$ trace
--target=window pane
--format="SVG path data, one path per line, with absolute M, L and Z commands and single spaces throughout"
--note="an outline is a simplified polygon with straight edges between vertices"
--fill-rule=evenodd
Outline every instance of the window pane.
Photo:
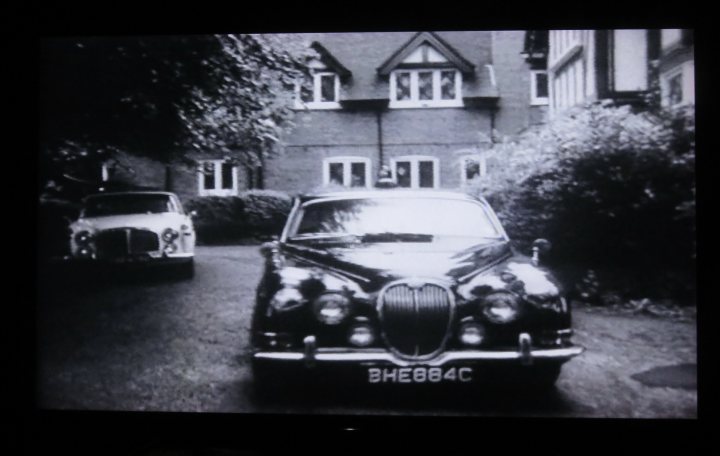
M 424 188 L 434 188 L 434 162 L 430 161 L 422 161 L 418 163 L 419 165 L 419 187 Z
M 455 75 L 455 71 L 441 71 L 441 95 L 442 99 L 449 100 L 453 100 L 456 96 Z
M 203 163 L 203 189 L 215 189 L 214 163 L 210 162 Z
M 548 77 L 546 73 L 535 73 L 536 95 L 537 98 L 544 98 L 548 97 Z
M 410 73 L 405 72 L 403 73 L 396 73 L 396 100 L 400 101 L 405 100 L 410 100 L 411 96 L 410 83 Z
M 433 95 L 432 72 L 419 72 L 418 77 L 419 99 L 422 100 L 433 100 Z
M 321 91 L 321 101 L 325 102 L 329 102 L 336 101 L 335 96 L 335 75 L 323 75 L 320 77 Z
M 343 163 L 329 163 L 329 183 L 336 185 L 344 185 L 344 180 L 343 176 L 344 172 L 344 168 Z
M 396 179 L 398 187 L 411 187 L 411 163 L 407 161 L 400 161 L 396 163 Z
M 682 102 L 682 72 L 677 74 L 668 80 L 668 99 L 670 106 L 678 104 Z
M 477 160 L 468 158 L 465 162 L 465 172 L 466 180 L 469 181 L 475 178 L 480 176 L 480 162 Z
M 351 163 L 351 187 L 366 187 L 366 167 L 365 163 Z
M 228 163 L 223 163 L 221 168 L 222 172 L 222 189 L 233 189 L 233 166 Z

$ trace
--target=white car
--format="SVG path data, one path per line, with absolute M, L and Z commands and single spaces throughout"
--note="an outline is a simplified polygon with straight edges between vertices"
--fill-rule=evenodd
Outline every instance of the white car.
M 174 193 L 142 191 L 94 194 L 85 198 L 79 218 L 70 224 L 70 258 L 94 262 L 115 263 L 179 264 L 185 276 L 190 277 L 194 274 L 194 252 L 196 237 L 191 214 L 185 213 L 178 197 Z

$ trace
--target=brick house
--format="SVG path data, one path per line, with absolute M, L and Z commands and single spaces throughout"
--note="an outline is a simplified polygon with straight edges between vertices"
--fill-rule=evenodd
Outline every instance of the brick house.
M 283 148 L 277 156 L 267 161 L 264 171 L 265 188 L 297 193 L 328 185 L 371 187 L 381 166 L 389 166 L 399 186 L 414 188 L 459 188 L 489 172 L 498 164 L 487 161 L 482 153 L 492 146 L 493 130 L 502 135 L 512 135 L 534 124 L 543 122 L 547 116 L 547 98 L 536 94 L 537 83 L 523 55 L 526 37 L 525 31 L 463 31 L 459 32 L 395 32 L 302 34 L 307 44 L 316 50 L 320 58 L 311 65 L 313 71 L 312 94 L 296 94 L 294 128 L 283 140 Z M 245 171 L 218 158 L 200 162 L 199 170 L 178 166 L 171 173 L 171 188 L 185 200 L 200 196 L 228 196 L 253 187 L 252 179 Z M 165 181 L 165 166 L 152 160 L 125 155 L 106 165 L 102 176 L 146 186 L 162 186 Z
M 660 86 L 664 106 L 675 106 L 694 103 L 694 64 L 692 31 L 675 29 L 633 30 L 570 30 L 330 33 L 302 34 L 306 44 L 316 50 L 320 58 L 311 65 L 313 72 L 312 93 L 295 95 L 295 126 L 285 138 L 279 154 L 266 162 L 263 172 L 265 188 L 297 193 L 332 184 L 359 188 L 372 186 L 381 166 L 389 166 L 399 186 L 413 188 L 461 188 L 501 165 L 485 158 L 484 153 L 492 146 L 493 132 L 509 137 L 531 126 L 542 123 L 565 108 L 589 101 L 611 99 L 624 103 L 640 103 L 654 83 Z M 223 161 L 223 156 L 201 162 L 198 167 L 177 166 L 168 174 L 164 165 L 149 159 L 125 155 L 104 167 L 101 180 L 121 180 L 145 187 L 169 187 L 184 200 L 200 196 L 230 196 L 255 186 L 251 173 Z

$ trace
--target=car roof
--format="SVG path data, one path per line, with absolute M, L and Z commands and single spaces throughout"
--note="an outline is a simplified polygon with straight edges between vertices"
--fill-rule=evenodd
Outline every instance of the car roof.
M 123 192 L 107 192 L 92 194 L 85 197 L 85 199 L 89 198 L 105 196 L 110 196 L 133 195 L 157 195 L 176 196 L 173 192 L 153 191 L 125 191 Z
M 357 190 L 337 191 L 319 192 L 304 194 L 299 196 L 300 200 L 304 202 L 321 199 L 347 199 L 370 198 L 437 198 L 458 200 L 473 201 L 484 200 L 480 197 L 476 197 L 460 191 L 426 189 L 418 190 L 394 189 L 374 189 L 372 190 Z

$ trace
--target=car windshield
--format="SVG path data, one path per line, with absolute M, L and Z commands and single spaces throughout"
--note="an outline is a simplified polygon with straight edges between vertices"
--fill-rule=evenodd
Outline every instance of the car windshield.
M 171 199 L 168 195 L 156 194 L 125 194 L 121 195 L 106 195 L 87 198 L 83 213 L 84 217 L 94 217 L 133 214 L 153 214 L 158 213 L 173 212 L 174 208 Z
M 329 200 L 309 203 L 301 211 L 289 234 L 290 240 L 359 238 L 363 242 L 431 242 L 435 236 L 456 236 L 480 238 L 501 238 L 501 234 L 493 223 L 486 209 L 479 204 L 469 201 L 438 198 L 411 198 L 368 198 Z

